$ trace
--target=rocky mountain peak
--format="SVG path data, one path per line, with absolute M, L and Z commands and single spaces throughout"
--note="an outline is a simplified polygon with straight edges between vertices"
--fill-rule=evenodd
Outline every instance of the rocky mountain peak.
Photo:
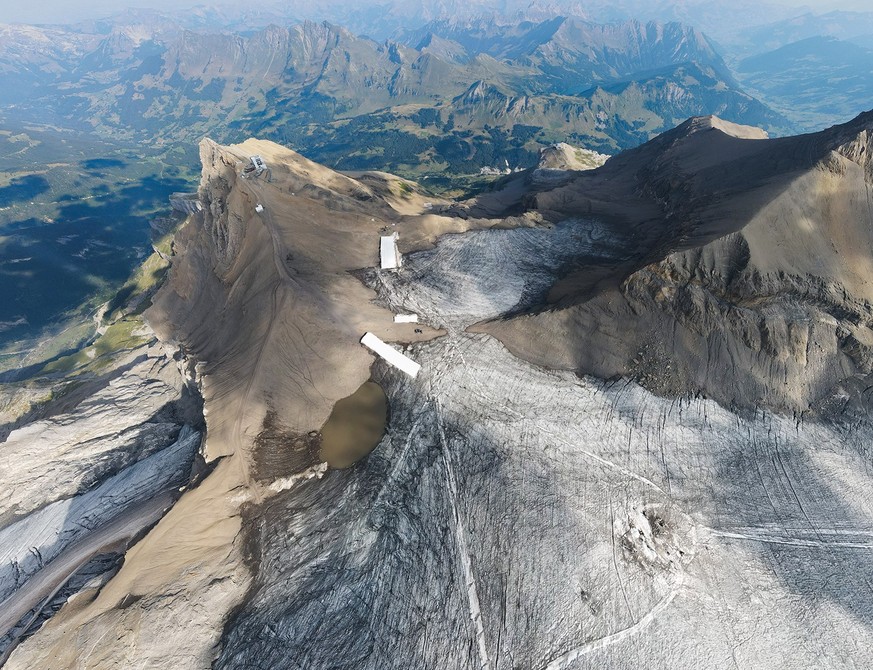
M 693 117 L 677 128 L 677 131 L 684 132 L 689 135 L 693 133 L 708 130 L 717 130 L 729 136 L 741 139 L 768 139 L 767 132 L 759 128 L 733 123 L 712 115 L 699 117 Z
M 456 104 L 472 105 L 484 101 L 491 93 L 495 91 L 494 87 L 481 80 L 472 83 L 464 93 L 453 101 Z
M 353 34 L 341 27 L 333 24 L 327 21 L 317 22 L 307 20 L 290 29 L 299 36 L 301 40 L 309 44 L 328 44 L 335 45 L 344 40 L 353 40 L 357 39 Z
M 541 169 L 564 170 L 572 171 L 593 169 L 602 165 L 610 157 L 587 149 L 579 148 L 562 142 L 540 149 L 537 168 Z
M 873 184 L 873 138 L 873 111 L 863 113 L 847 124 L 833 128 L 833 136 L 831 140 L 837 153 L 864 168 L 868 183 Z

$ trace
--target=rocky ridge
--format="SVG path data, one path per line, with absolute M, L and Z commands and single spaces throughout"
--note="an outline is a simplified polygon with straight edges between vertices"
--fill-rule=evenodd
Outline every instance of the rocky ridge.
M 599 171 L 579 174 L 565 186 L 526 197 L 547 216 L 558 218 L 579 208 L 612 221 L 610 228 L 637 239 L 637 249 L 624 260 L 600 272 L 590 267 L 568 272 L 553 288 L 550 297 L 560 309 L 484 326 L 520 355 L 607 378 L 618 375 L 636 378 L 660 394 L 704 393 L 731 407 L 764 407 L 798 413 L 823 410 L 845 394 L 855 397 L 867 384 L 873 286 L 869 280 L 870 238 L 870 113 L 849 123 L 818 134 L 771 140 L 706 119 L 693 120 L 638 149 L 612 159 Z

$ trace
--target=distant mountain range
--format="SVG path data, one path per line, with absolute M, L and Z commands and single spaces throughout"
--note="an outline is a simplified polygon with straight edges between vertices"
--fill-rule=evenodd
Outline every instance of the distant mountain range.
M 606 25 L 565 17 L 507 25 L 490 19 L 465 23 L 439 21 L 379 43 L 328 23 L 305 22 L 290 28 L 271 26 L 250 34 L 190 32 L 165 19 L 142 21 L 115 25 L 107 34 L 78 30 L 9 26 L 0 29 L 0 75 L 13 84 L 0 90 L 0 113 L 8 118 L 91 131 L 105 138 L 168 146 L 209 135 L 228 142 L 252 135 L 279 140 L 333 166 L 346 169 L 380 168 L 408 173 L 477 168 L 498 163 L 533 164 L 541 145 L 566 140 L 608 153 L 636 145 L 694 114 L 713 114 L 780 133 L 791 129 L 786 118 L 742 91 L 709 40 L 700 31 L 681 24 L 632 21 Z
M 271 24 L 288 25 L 310 20 L 318 22 L 325 20 L 344 26 L 356 34 L 365 34 L 378 40 L 395 37 L 398 33 L 419 27 L 433 21 L 449 20 L 462 24 L 484 18 L 496 19 L 505 23 L 538 22 L 560 15 L 575 16 L 594 23 L 614 23 L 635 19 L 643 21 L 679 22 L 698 27 L 721 42 L 761 26 L 791 20 L 797 16 L 797 9 L 779 3 L 751 0 L 736 0 L 726 3 L 715 0 L 538 0 L 362 0 L 352 3 L 347 0 L 321 0 L 311 3 L 265 0 L 259 3 L 213 4 L 203 3 L 187 8 L 184 1 L 177 4 L 171 19 L 185 29 L 218 32 L 252 32 Z M 108 32 L 119 23 L 168 16 L 158 10 L 125 10 L 107 19 L 91 20 L 81 26 L 84 31 Z M 76 13 L 71 9 L 63 20 Z
M 869 105 L 873 95 L 873 50 L 831 37 L 817 36 L 791 43 L 769 52 L 744 59 L 737 66 L 738 75 L 745 84 L 775 107 L 785 112 L 805 130 L 815 130 L 837 118 L 850 119 L 856 114 L 860 106 Z
M 815 37 L 829 37 L 854 42 L 859 45 L 873 47 L 873 12 L 832 11 L 824 14 L 807 13 L 749 29 L 743 32 L 743 40 L 738 40 L 736 46 L 741 48 L 747 56 L 773 50 L 803 40 Z

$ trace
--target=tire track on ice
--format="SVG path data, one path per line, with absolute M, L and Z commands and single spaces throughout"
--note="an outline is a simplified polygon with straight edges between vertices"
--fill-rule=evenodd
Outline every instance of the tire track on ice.
M 442 421 L 442 413 L 439 401 L 434 399 L 435 410 L 446 475 L 455 523 L 456 539 L 458 547 L 458 552 L 467 588 L 470 617 L 475 627 L 480 665 L 480 670 L 491 670 L 491 664 L 488 655 L 479 598 L 464 526 L 457 504 L 458 494 L 456 481 Z
M 637 622 L 630 626 L 617 632 L 586 643 L 571 650 L 549 663 L 543 670 L 565 670 L 576 660 L 585 655 L 623 641 L 640 633 L 654 621 L 656 617 L 664 611 L 671 603 L 679 591 L 675 588 L 663 598 Z

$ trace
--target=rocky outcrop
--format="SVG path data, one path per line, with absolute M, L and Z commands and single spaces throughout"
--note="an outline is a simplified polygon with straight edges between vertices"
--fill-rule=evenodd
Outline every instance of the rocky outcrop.
M 170 204 L 174 211 L 180 212 L 186 215 L 195 215 L 202 211 L 202 205 L 197 198 L 197 194 L 179 193 L 173 193 L 170 197 Z
M 537 169 L 569 170 L 578 171 L 592 169 L 602 166 L 610 156 L 587 149 L 579 148 L 562 142 L 540 149 Z
M 536 189 L 563 185 L 572 179 L 572 172 L 577 171 L 594 169 L 603 165 L 610 156 L 590 150 L 575 147 L 562 142 L 540 149 L 537 167 L 530 171 L 530 181 Z
M 59 415 L 29 423 L 11 432 L 0 448 L 0 468 L 8 485 L 0 494 L 0 520 L 7 523 L 44 507 L 54 500 L 71 498 L 92 488 L 100 482 L 139 461 L 167 448 L 175 442 L 183 425 L 195 425 L 198 420 L 198 402 L 180 371 L 178 362 L 167 356 L 159 345 L 134 351 L 104 380 L 102 386 Z
M 0 469 L 7 484 L 0 499 L 0 631 L 0 658 L 4 658 L 39 616 L 46 600 L 97 554 L 119 552 L 156 522 L 191 479 L 193 462 L 200 443 L 201 410 L 197 389 L 180 354 L 153 341 L 118 357 L 99 377 L 84 371 L 64 388 L 64 393 L 38 407 L 36 413 L 44 417 L 12 429 L 0 447 Z

